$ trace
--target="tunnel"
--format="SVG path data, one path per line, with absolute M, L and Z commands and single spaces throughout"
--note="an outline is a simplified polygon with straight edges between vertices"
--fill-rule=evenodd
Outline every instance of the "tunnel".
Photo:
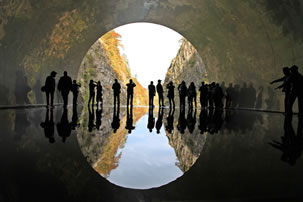
M 260 97 L 260 103 L 253 110 L 276 112 L 284 112 L 284 92 L 275 89 L 269 84 L 272 80 L 283 77 L 282 67 L 296 65 L 303 74 L 303 61 L 303 0 L 244 0 L 240 1 L 204 0 L 90 0 L 86 1 L 74 0 L 61 1 L 57 0 L 44 1 L 30 0 L 0 0 L 0 107 L 4 109 L 8 108 L 38 106 L 45 104 L 40 88 L 51 71 L 56 71 L 60 75 L 67 70 L 72 77 L 77 77 L 84 56 L 98 38 L 114 28 L 131 23 L 144 22 L 159 24 L 175 30 L 186 38 L 196 48 L 204 63 L 210 81 L 236 85 L 251 85 Z M 236 174 L 232 170 L 247 169 L 243 164 L 224 165 L 225 160 L 232 157 L 225 157 L 218 148 L 210 147 L 212 152 L 219 153 L 219 163 L 211 158 L 210 150 L 206 150 L 207 156 L 203 160 L 199 159 L 192 169 L 181 178 L 163 187 L 142 191 L 121 188 L 98 179 L 84 159 L 78 160 L 82 155 L 78 148 L 77 140 L 74 136 L 72 142 L 67 148 L 60 145 L 55 148 L 60 152 L 65 152 L 70 156 L 65 163 L 60 164 L 58 182 L 52 178 L 57 173 L 47 172 L 46 160 L 39 160 L 37 167 L 33 166 L 36 162 L 22 162 L 23 158 L 28 159 L 29 153 L 39 152 L 36 145 L 21 155 L 18 151 L 32 143 L 24 139 L 21 144 L 13 143 L 11 136 L 16 133 L 15 124 L 17 116 L 22 126 L 22 111 L 5 111 L 1 122 L 2 142 L 12 143 L 14 150 L 7 145 L 1 148 L 1 158 L 7 166 L 14 165 L 15 169 L 9 168 L 11 173 L 19 173 L 11 180 L 6 174 L 5 166 L 1 171 L 1 177 L 5 183 L 0 194 L 0 202 L 8 197 L 12 201 L 39 200 L 42 194 L 50 194 L 49 202 L 57 197 L 64 196 L 63 200 L 80 201 L 100 201 L 105 198 L 109 201 L 188 200 L 224 200 L 247 201 L 266 199 L 274 201 L 302 198 L 302 194 L 298 190 L 302 174 L 292 174 L 285 165 L 268 175 L 274 163 L 266 157 L 269 149 L 262 149 L 262 153 L 257 153 L 261 158 L 259 163 L 252 154 L 248 154 L 251 145 L 249 141 L 267 144 L 263 138 L 269 133 L 279 134 L 278 128 L 271 130 L 265 127 L 260 138 L 256 140 L 250 131 L 247 139 L 243 136 L 235 141 L 240 145 L 242 140 L 247 149 L 240 150 L 249 156 L 247 165 L 252 165 L 260 174 L 259 180 L 267 190 L 259 191 L 257 180 L 252 179 L 256 173 L 250 170 Z M 283 118 L 278 114 L 270 116 L 265 115 L 263 120 L 273 129 L 276 125 L 283 132 Z M 39 193 L 34 197 L 22 189 L 22 183 L 16 178 L 23 178 L 19 168 L 20 165 L 27 175 L 24 180 Z M 212 165 L 226 166 L 227 172 L 220 172 L 204 165 L 208 160 Z M 31 183 L 30 170 L 36 170 L 41 178 Z M 238 183 L 242 185 L 225 190 L 224 186 L 214 186 L 223 182 L 224 185 Z M 20 162 L 13 162 L 13 157 L 6 161 L 5 153 L 19 156 Z M 56 185 L 57 196 L 46 190 L 53 185 Z M 42 158 L 56 161 L 46 155 L 50 152 L 45 150 Z M 213 181 L 207 174 L 199 174 L 201 169 L 215 177 Z M 67 168 L 69 163 L 74 167 L 69 171 L 61 171 Z M 220 144 L 212 137 L 209 141 L 215 144 Z M 201 190 L 207 190 L 204 196 L 200 196 Z M 290 184 L 290 188 L 284 189 L 283 184 Z M 239 163 L 241 158 L 233 151 Z M 271 180 L 277 184 L 270 188 Z M 220 141 L 225 142 L 227 137 L 222 137 Z M 245 184 L 248 175 L 250 184 Z M 209 187 L 201 181 L 205 178 L 205 183 L 209 183 Z M 262 165 L 266 165 L 266 169 L 262 170 Z M 77 187 L 80 178 L 82 184 Z M 242 106 L 243 110 L 250 106 Z M 278 161 L 280 155 L 275 155 Z M 280 175 L 280 180 L 274 179 Z M 81 173 L 78 169 L 86 170 Z M 250 116 L 245 115 L 248 121 Z M 290 179 L 296 182 L 290 183 Z

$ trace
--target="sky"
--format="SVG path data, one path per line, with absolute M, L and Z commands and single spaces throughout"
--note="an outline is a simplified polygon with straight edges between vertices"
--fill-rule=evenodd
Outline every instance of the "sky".
M 183 37 L 178 33 L 173 30 L 168 28 L 161 25 L 154 24 L 150 23 L 135 23 L 131 24 L 124 25 L 114 30 L 122 36 L 121 41 L 125 49 L 121 50 L 121 55 L 124 54 L 127 56 L 132 75 L 134 76 L 137 75 L 137 79 L 143 85 L 146 89 L 152 80 L 157 83 L 158 78 L 164 81 L 166 73 L 170 64 L 172 59 L 176 56 L 181 44 L 179 41 Z

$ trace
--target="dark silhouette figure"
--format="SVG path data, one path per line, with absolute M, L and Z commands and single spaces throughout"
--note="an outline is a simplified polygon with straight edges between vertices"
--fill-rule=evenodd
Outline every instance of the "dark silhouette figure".
M 72 130 L 74 130 L 78 127 L 80 127 L 80 123 L 78 123 L 79 119 L 78 115 L 77 106 L 75 105 L 73 105 L 73 109 L 72 120 L 71 126 L 72 124 Z
M 302 133 L 303 125 L 302 127 L 303 121 L 302 116 L 299 116 L 299 121 L 298 126 L 297 135 L 296 135 L 292 125 L 292 116 L 293 115 L 289 114 L 285 116 L 284 125 L 284 136 L 281 137 L 281 142 L 276 141 L 274 140 L 270 143 L 269 144 L 273 147 L 282 151 L 283 153 L 281 157 L 281 160 L 288 163 L 290 165 L 295 165 L 297 160 L 301 155 L 303 148 L 303 144 Z
M 115 109 L 117 105 L 119 108 L 120 104 L 120 99 L 121 87 L 120 82 L 119 84 L 116 78 L 115 81 L 113 85 L 112 84 L 112 88 L 114 92 L 114 107 Z
M 114 107 L 113 116 L 113 120 L 111 124 L 112 128 L 114 133 L 118 132 L 117 131 L 120 127 L 120 120 L 119 116 L 120 112 L 120 108 L 118 107 L 119 108 Z
M 172 81 L 170 81 L 166 87 L 168 89 L 168 93 L 167 96 L 169 100 L 170 110 L 172 107 L 175 108 L 174 93 L 175 86 L 174 86 Z
M 194 132 L 196 121 L 196 107 L 194 111 L 193 110 L 192 106 L 190 109 L 189 107 L 187 118 L 187 125 L 188 129 L 191 134 Z
M 294 64 L 291 68 L 291 75 L 289 80 L 290 81 L 285 83 L 285 86 L 291 85 L 290 95 L 289 102 L 289 107 L 287 107 L 287 113 L 291 114 L 292 112 L 292 108 L 295 101 L 298 97 L 298 102 L 299 114 L 302 115 L 303 113 L 303 77 L 298 71 L 298 67 L 295 65 Z
M 131 131 L 135 129 L 135 126 L 133 126 L 133 112 L 132 107 L 130 110 L 127 106 L 127 116 L 126 127 L 125 127 L 128 131 L 129 134 L 131 134 Z
M 97 107 L 96 110 L 96 129 L 99 130 L 100 130 L 100 128 L 102 124 L 102 116 L 103 108 L 101 104 L 101 108 Z
M 54 128 L 53 113 L 53 109 L 49 110 L 48 108 L 47 110 L 45 119 L 46 120 L 39 125 L 44 129 L 44 131 L 45 137 L 48 138 L 48 139 L 50 143 L 54 143 L 55 142 L 54 133 Z M 49 112 L 50 110 L 50 114 Z
M 215 96 L 216 90 L 216 86 L 215 82 L 214 82 L 210 84 L 208 90 L 209 88 L 208 94 L 209 106 L 210 108 L 214 108 Z
M 64 71 L 64 75 L 60 78 L 57 89 L 58 89 L 59 92 L 60 90 L 64 103 L 64 107 L 66 107 L 68 103 L 68 95 L 69 93 L 72 89 L 72 81 L 71 77 L 68 76 L 66 71 Z
M 199 126 L 198 126 L 200 130 L 200 134 L 205 134 L 203 133 L 207 132 L 207 125 L 208 115 L 208 111 L 206 109 L 202 109 L 200 112 L 199 121 Z
M 185 108 L 183 107 L 181 107 L 180 110 L 178 122 L 177 129 L 181 132 L 179 133 L 184 134 L 187 124 L 187 121 L 185 117 Z
M 193 101 L 195 105 L 195 107 L 197 107 L 197 103 L 196 99 L 197 95 L 196 91 L 196 87 L 194 83 L 195 82 L 191 82 L 188 88 L 187 96 L 188 98 L 188 104 L 189 108 L 193 108 Z
M 72 124 L 69 122 L 68 117 L 68 112 L 67 108 L 64 108 L 63 113 L 61 119 L 62 120 L 58 123 L 57 124 L 57 129 L 58 135 L 62 138 L 62 142 L 65 142 L 67 137 L 69 137 L 71 133 L 72 128 Z
M 163 110 L 165 109 L 161 108 L 160 108 L 158 112 L 158 117 L 156 123 L 156 128 L 157 134 L 159 134 L 163 123 Z
M 153 81 L 151 81 L 149 87 L 148 85 L 149 97 L 149 105 L 150 107 L 154 107 L 154 101 L 155 91 L 156 91 L 155 87 L 153 83 Z
M 227 109 L 232 107 L 232 103 L 233 91 L 233 85 L 231 82 L 227 88 L 226 87 L 225 94 L 225 100 L 226 98 L 225 103 L 225 108 L 227 108 Z
M 208 89 L 207 84 L 206 86 L 204 82 L 200 83 L 202 84 L 200 88 L 199 87 L 200 95 L 200 104 L 202 109 L 204 109 L 208 107 Z
M 170 108 L 168 118 L 167 116 L 167 121 L 166 130 L 169 131 L 167 132 L 171 134 L 174 129 L 174 116 L 175 108 Z
M 217 83 L 214 88 L 214 99 L 215 107 L 218 108 L 223 108 L 223 105 L 222 100 L 224 96 L 224 94 L 222 88 L 220 87 L 218 83 Z
M 132 80 L 133 79 L 130 79 L 128 84 L 126 85 L 127 87 L 127 107 L 130 105 L 132 109 L 133 104 L 133 100 L 134 88 L 136 85 Z
M 182 81 L 180 85 L 178 87 L 180 102 L 180 108 L 185 108 L 185 101 L 187 94 L 187 89 L 185 81 Z
M 93 105 L 94 105 L 95 99 L 95 88 L 97 87 L 96 83 L 92 80 L 90 80 L 89 87 L 89 100 L 88 104 L 89 106 L 91 102 L 92 104 Z
M 163 87 L 161 83 L 161 80 L 158 80 L 158 83 L 156 87 L 158 95 L 159 101 L 159 107 L 162 106 L 163 108 L 164 104 L 163 89 Z
M 79 89 L 81 86 L 79 83 L 78 85 L 76 80 L 73 80 L 72 88 L 71 92 L 72 90 L 73 96 L 73 105 L 77 105 L 78 93 L 79 95 Z
M 31 90 L 31 89 L 28 84 L 27 79 L 27 78 L 22 71 L 17 71 L 16 73 L 15 90 L 16 104 L 30 104 L 30 102 L 27 96 L 27 95 Z
M 89 117 L 88 126 L 88 131 L 91 132 L 92 132 L 96 125 L 94 123 L 95 116 L 94 113 L 94 105 L 90 106 L 88 106 Z
M 155 119 L 153 113 L 153 107 L 149 107 L 148 120 L 147 128 L 148 128 L 150 133 L 151 133 L 155 125 Z
M 55 78 L 57 73 L 54 71 L 52 71 L 50 75 L 50 76 L 47 77 L 45 82 L 45 86 L 43 87 L 42 88 L 42 92 L 43 90 L 46 94 L 47 107 L 48 105 L 53 106 L 54 97 L 55 87 L 56 83 L 55 85 Z
M 101 105 L 103 105 L 103 100 L 102 95 L 103 97 L 103 91 L 102 86 L 100 81 L 98 81 L 97 86 L 97 92 L 96 101 L 98 106 L 100 101 Z

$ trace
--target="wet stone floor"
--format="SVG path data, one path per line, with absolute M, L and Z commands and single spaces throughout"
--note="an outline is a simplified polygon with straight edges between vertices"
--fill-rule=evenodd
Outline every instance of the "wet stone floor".
M 0 110 L 0 156 L 1 160 L 0 173 L 0 201 L 148 201 L 291 201 L 302 201 L 303 162 L 301 155 L 303 148 L 303 121 L 296 116 L 285 119 L 284 114 L 230 110 L 200 110 L 159 108 L 135 107 L 130 110 L 123 106 L 118 109 L 108 106 L 94 108 L 85 106 L 63 108 L 59 106 L 52 109 L 41 108 Z

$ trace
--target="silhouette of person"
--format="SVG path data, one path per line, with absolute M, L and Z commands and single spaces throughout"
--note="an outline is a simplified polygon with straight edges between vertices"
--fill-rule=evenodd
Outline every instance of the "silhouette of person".
M 153 115 L 153 107 L 149 107 L 148 120 L 147 128 L 148 128 L 150 133 L 151 133 L 155 125 L 155 119 Z
M 120 112 L 120 108 L 118 106 L 117 110 L 115 106 L 114 108 L 113 115 L 113 120 L 111 124 L 113 130 L 115 130 L 112 132 L 116 133 L 116 132 L 120 127 L 120 120 L 119 116 Z
M 44 131 L 45 137 L 48 138 L 50 143 L 54 143 L 55 142 L 54 133 L 54 127 L 53 114 L 53 110 L 52 108 L 49 114 L 49 110 L 48 108 L 46 114 L 45 119 L 46 120 L 39 125 L 44 129 Z
M 79 120 L 78 116 L 77 107 L 76 105 L 73 105 L 73 109 L 72 120 L 71 126 L 72 124 L 72 130 L 75 130 L 77 126 L 78 128 L 80 125 L 80 123 L 78 123 L 78 118 Z
M 50 75 L 47 77 L 45 82 L 44 91 L 46 95 L 47 106 L 53 106 L 54 96 L 56 82 L 55 84 L 55 78 L 57 73 L 54 71 L 52 71 Z M 43 86 L 42 89 L 43 91 Z
M 187 120 L 187 125 L 188 129 L 191 134 L 194 132 L 196 121 L 196 107 L 193 113 L 193 109 L 191 106 L 188 111 Z
M 163 110 L 165 109 L 161 108 L 160 108 L 158 112 L 158 117 L 156 123 L 156 128 L 157 134 L 159 134 L 163 123 Z
M 222 100 L 224 96 L 222 89 L 219 85 L 218 83 L 217 83 L 214 88 L 215 88 L 214 95 L 214 100 L 216 109 L 217 108 L 223 108 L 223 105 Z
M 292 125 L 292 115 L 288 113 L 285 117 L 284 122 L 284 136 L 281 137 L 281 142 L 279 142 L 274 140 L 268 144 L 275 148 L 280 150 L 283 152 L 281 158 L 282 161 L 286 162 L 290 165 L 295 165 L 297 160 L 301 155 L 303 147 L 302 130 L 303 129 L 302 122 L 303 124 L 302 116 L 299 116 L 297 135 L 296 135 Z
M 187 124 L 187 121 L 185 117 L 185 108 L 183 107 L 181 107 L 180 110 L 178 122 L 177 129 L 181 132 L 179 133 L 184 134 Z
M 164 102 L 163 91 L 163 87 L 161 83 L 161 80 L 158 80 L 158 83 L 156 87 L 158 95 L 159 101 L 159 107 L 162 106 L 164 106 Z
M 188 104 L 189 108 L 192 108 L 193 106 L 193 101 L 195 105 L 195 107 L 197 107 L 197 103 L 196 99 L 197 95 L 196 91 L 196 87 L 194 83 L 195 82 L 191 82 L 188 88 L 187 97 L 188 95 Z
M 180 108 L 185 107 L 185 101 L 187 94 L 187 89 L 185 81 L 183 80 L 179 86 L 178 87 L 180 102 Z
M 89 115 L 88 128 L 89 133 L 90 131 L 91 133 L 96 125 L 94 123 L 95 116 L 94 113 L 94 105 L 90 106 L 92 107 L 88 106 Z
M 231 108 L 232 106 L 232 97 L 233 85 L 231 82 L 228 87 L 227 89 L 226 87 L 226 98 L 225 107 L 227 108 Z
M 90 80 L 89 87 L 89 100 L 88 104 L 89 106 L 91 102 L 93 106 L 94 105 L 95 99 L 95 89 L 97 86 L 93 80 Z
M 136 128 L 133 126 L 133 112 L 131 108 L 130 111 L 128 107 L 127 110 L 127 116 L 126 127 L 125 127 L 128 131 L 129 135 L 130 134 L 132 133 L 130 132 Z
M 216 89 L 216 84 L 217 83 L 213 82 L 209 85 L 208 98 L 209 102 L 209 106 L 210 108 L 214 108 L 215 97 Z
M 149 95 L 149 106 L 154 107 L 154 101 L 155 91 L 156 91 L 155 87 L 153 83 L 153 81 L 151 81 L 149 87 L 148 85 Z
M 73 105 L 77 105 L 77 100 L 79 92 L 79 88 L 82 86 L 79 84 L 78 85 L 76 80 L 73 80 L 72 88 L 71 90 L 73 94 Z
M 169 110 L 169 114 L 167 118 L 167 122 L 166 129 L 168 132 L 169 133 L 171 134 L 174 129 L 174 116 L 175 108 L 170 108 Z
M 96 129 L 99 130 L 101 126 L 102 122 L 102 113 L 103 109 L 102 104 L 100 110 L 98 106 L 96 109 Z
M 64 103 L 64 107 L 66 107 L 68 103 L 68 95 L 69 93 L 72 89 L 72 81 L 71 77 L 68 76 L 66 71 L 64 71 L 64 75 L 59 79 L 58 87 L 57 88 L 61 93 Z
M 71 128 L 72 124 L 69 122 L 68 117 L 68 111 L 66 107 L 65 107 L 63 111 L 62 118 L 61 116 L 61 120 L 58 124 L 57 122 L 57 131 L 59 136 L 62 137 L 62 142 L 65 142 L 67 137 L 69 137 L 71 133 L 72 127 Z
M 119 108 L 120 104 L 120 99 L 121 87 L 120 82 L 119 84 L 116 78 L 114 84 L 113 82 L 112 88 L 114 92 L 114 108 L 115 108 L 117 104 Z
M 131 80 L 133 79 L 130 79 L 128 84 L 127 85 L 127 105 L 128 107 L 130 103 L 131 107 L 133 106 L 133 101 L 134 87 L 137 85 Z
M 286 86 L 286 88 L 289 84 L 291 85 L 289 102 L 289 106 L 287 112 L 291 114 L 293 105 L 296 99 L 297 98 L 298 98 L 298 102 L 299 114 L 302 115 L 303 113 L 303 77 L 298 71 L 298 66 L 294 65 L 293 65 L 290 70 L 291 70 L 291 75 L 288 83 L 287 81 L 284 86 Z
M 97 86 L 97 97 L 96 95 L 97 106 L 98 106 L 100 101 L 101 105 L 103 105 L 103 100 L 102 95 L 103 97 L 103 91 L 102 86 L 100 81 L 98 81 Z
M 199 87 L 200 95 L 200 104 L 202 109 L 205 109 L 208 105 L 208 99 L 207 101 L 208 93 L 208 89 L 204 82 L 200 83 L 202 84 L 200 88 Z
M 172 81 L 170 81 L 166 87 L 168 89 L 168 93 L 167 96 L 169 100 L 170 109 L 173 105 L 173 108 L 175 108 L 174 93 L 175 86 L 174 86 Z

